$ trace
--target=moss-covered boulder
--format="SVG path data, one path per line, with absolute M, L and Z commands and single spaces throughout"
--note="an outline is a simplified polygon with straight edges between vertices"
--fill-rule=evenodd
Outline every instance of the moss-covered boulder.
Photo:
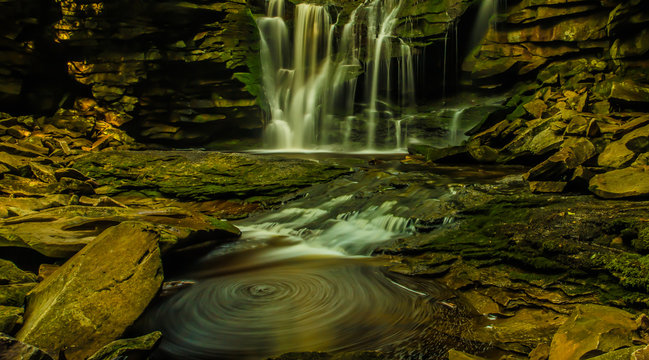
M 171 197 L 189 200 L 236 199 L 269 199 L 313 184 L 330 180 L 348 172 L 349 169 L 323 162 L 246 154 L 188 151 L 146 151 L 138 152 L 116 151 L 85 155 L 76 160 L 72 167 L 93 178 L 102 186 L 98 191 L 111 195 L 131 191 L 138 191 L 145 194 Z
M 124 357 L 128 358 L 133 357 L 146 357 L 158 343 L 162 336 L 161 332 L 157 331 L 146 335 L 130 339 L 122 339 L 114 341 L 104 347 L 92 356 L 87 359 L 89 360 L 116 360 Z
M 136 223 L 126 222 L 105 231 L 30 292 L 26 308 L 24 325 L 15 336 L 21 341 L 37 346 L 54 355 L 64 353 L 67 360 L 85 359 L 107 344 L 121 336 L 125 329 L 130 326 L 146 307 L 158 290 L 162 282 L 163 274 L 158 244 L 159 236 L 148 228 Z

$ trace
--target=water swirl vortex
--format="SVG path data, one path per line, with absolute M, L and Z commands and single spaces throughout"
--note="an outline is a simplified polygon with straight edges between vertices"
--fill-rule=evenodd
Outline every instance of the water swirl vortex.
M 375 349 L 405 340 L 411 336 L 439 310 L 431 305 L 431 298 L 440 294 L 430 294 L 440 289 L 428 289 L 426 293 L 411 289 L 392 280 L 381 268 L 365 263 L 343 259 L 312 260 L 307 261 L 290 261 L 207 278 L 169 298 L 147 313 L 144 320 L 149 329 L 161 329 L 164 335 L 162 343 L 153 358 L 160 359 L 257 359 L 276 354 L 301 351 L 337 351 L 361 349 Z

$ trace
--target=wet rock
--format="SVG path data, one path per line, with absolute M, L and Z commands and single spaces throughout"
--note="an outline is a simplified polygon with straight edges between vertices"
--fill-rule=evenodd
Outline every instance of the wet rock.
M 44 280 L 47 277 L 51 275 L 60 268 L 60 265 L 45 264 L 41 264 L 39 267 L 38 274 L 38 281 L 40 282 Z
M 58 258 L 66 258 L 72 256 L 107 228 L 128 221 L 136 221 L 153 224 L 155 229 L 163 238 L 163 249 L 167 250 L 175 246 L 184 246 L 210 240 L 221 240 L 239 236 L 240 231 L 228 223 L 216 220 L 200 214 L 176 208 L 163 208 L 146 210 L 115 207 L 106 207 L 67 206 L 57 208 L 47 209 L 36 213 L 4 220 L 0 229 L 0 247 L 25 247 L 33 249 L 46 256 Z
M 39 180 L 46 183 L 55 183 L 57 180 L 55 176 L 54 169 L 46 165 L 39 164 L 34 162 L 30 162 L 29 166 L 34 177 Z
M 649 86 L 639 84 L 631 80 L 622 80 L 624 81 L 614 82 L 611 87 L 611 91 L 609 97 L 610 99 L 630 102 L 634 102 L 649 103 Z
M 146 307 L 160 287 L 163 275 L 158 244 L 159 237 L 147 227 L 136 223 L 126 222 L 105 231 L 86 247 L 68 261 L 52 276 L 48 277 L 30 292 L 26 308 L 24 325 L 16 335 L 17 339 L 37 346 L 52 354 L 64 353 L 67 359 L 84 359 L 118 337 L 130 326 Z
M 641 348 L 634 351 L 631 355 L 631 360 L 645 360 L 649 359 L 649 346 L 646 346 Z
M 115 360 L 123 358 L 140 357 L 145 357 L 150 353 L 159 341 L 162 335 L 162 332 L 153 332 L 153 333 L 135 338 L 129 339 L 122 339 L 114 341 L 100 349 L 98 352 L 88 358 L 88 360 Z
M 54 207 L 58 207 L 68 205 L 72 201 L 73 195 L 66 195 L 60 194 L 58 195 L 48 195 L 40 197 L 18 198 L 0 197 L 0 218 L 5 218 L 15 216 L 19 216 L 28 214 L 32 212 Z
M 559 181 L 529 181 L 530 190 L 535 193 L 560 193 L 565 190 L 568 183 Z
M 477 356 L 465 353 L 464 352 L 453 349 L 448 351 L 448 360 L 483 360 L 484 358 Z
M 584 136 L 588 130 L 589 124 L 588 120 L 581 116 L 575 116 L 570 122 L 566 128 L 565 135 Z
M 498 346 L 502 349 L 524 353 L 528 353 L 535 349 L 539 343 L 549 343 L 555 333 L 566 320 L 566 316 L 546 309 L 521 308 L 514 316 L 498 320 L 493 325 L 493 332 L 495 340 L 499 342 Z
M 348 172 L 348 169 L 328 163 L 243 154 L 187 151 L 141 151 L 137 152 L 119 151 L 86 154 L 74 162 L 73 168 L 96 180 L 102 186 L 103 194 L 111 196 L 122 192 L 137 190 L 147 194 L 162 194 L 177 198 L 202 201 L 206 200 L 239 198 L 268 199 L 317 183 L 327 181 Z
M 644 149 L 634 147 L 634 143 L 644 141 L 644 139 L 649 138 L 649 126 L 643 126 L 645 127 L 638 128 L 624 135 L 620 140 L 610 143 L 598 157 L 598 163 L 600 166 L 612 168 L 619 168 L 630 165 L 636 157 L 637 153 L 636 151 L 640 152 Z
M 637 328 L 633 315 L 623 310 L 615 308 L 597 305 L 579 305 L 568 320 L 560 327 L 552 340 L 549 360 L 578 359 L 587 354 L 604 353 L 630 346 Z
M 613 135 L 617 138 L 620 138 L 629 133 L 637 129 L 646 126 L 644 125 L 649 125 L 649 115 L 637 117 L 629 121 L 616 128 Z
M 0 334 L 0 354 L 2 360 L 52 360 L 51 356 L 39 349 L 31 345 L 18 341 L 18 340 L 4 334 Z
M 26 294 L 33 289 L 36 285 L 35 281 L 34 283 L 20 283 L 16 284 L 0 285 L 0 305 L 9 306 L 20 307 L 24 305 Z
M 408 148 L 408 152 L 413 155 L 416 154 L 424 156 L 425 160 L 434 162 L 438 161 L 445 162 L 459 162 L 466 161 L 470 158 L 464 146 L 458 146 L 441 148 L 425 145 L 410 145 Z
M 549 358 L 550 352 L 550 347 L 547 343 L 544 343 L 540 344 L 531 352 L 528 354 L 530 360 L 546 360 Z
M 0 142 L 0 151 L 5 152 L 12 155 L 22 156 L 30 158 L 37 158 L 41 156 L 46 155 L 46 153 L 34 151 L 34 150 L 16 144 L 12 144 L 4 142 Z
M 36 282 L 36 276 L 29 272 L 24 271 L 20 269 L 14 264 L 8 260 L 0 259 L 0 285 L 21 283 L 32 282 Z
M 574 138 L 564 142 L 559 151 L 540 164 L 528 171 L 525 176 L 527 180 L 543 180 L 547 181 L 558 180 L 572 175 L 572 171 L 596 155 L 596 151 L 595 147 L 590 141 L 585 138 Z
M 634 353 L 641 350 L 644 347 L 634 346 L 610 352 L 597 356 L 588 358 L 594 360 L 639 360 L 643 358 L 638 359 L 637 357 L 634 357 Z
M 532 115 L 534 119 L 539 119 L 542 115 L 545 110 L 547 110 L 547 106 L 544 101 L 540 99 L 536 99 L 528 103 L 523 106 L 526 111 L 531 115 Z
M 598 196 L 609 199 L 640 197 L 644 197 L 649 196 L 649 169 L 645 166 L 634 166 L 626 168 L 610 171 L 603 174 L 595 175 L 590 181 L 589 186 L 589 190 Z
M 22 314 L 23 316 L 24 310 L 20 307 L 0 306 L 0 333 L 12 333 L 16 326 L 22 324 L 23 319 Z

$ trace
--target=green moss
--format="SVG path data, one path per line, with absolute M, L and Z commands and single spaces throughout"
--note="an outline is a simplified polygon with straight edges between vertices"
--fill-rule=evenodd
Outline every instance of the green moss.
M 638 236 L 632 240 L 632 244 L 635 249 L 641 253 L 645 253 L 649 252 L 649 224 L 643 224 L 640 228 L 638 232 Z
M 649 292 L 649 256 L 643 256 L 635 254 L 621 253 L 623 254 L 608 254 L 599 256 L 600 264 L 611 273 L 614 277 L 618 279 L 620 284 L 625 287 L 631 289 L 640 290 L 644 292 Z

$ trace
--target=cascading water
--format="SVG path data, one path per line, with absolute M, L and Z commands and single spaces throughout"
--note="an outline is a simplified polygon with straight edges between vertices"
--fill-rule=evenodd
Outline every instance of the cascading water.
M 412 53 L 410 46 L 392 35 L 403 0 L 368 0 L 357 8 L 350 16 L 348 23 L 343 26 L 339 42 L 335 37 L 338 21 L 329 14 L 326 7 L 312 4 L 300 4 L 295 7 L 292 52 L 289 43 L 289 31 L 283 17 L 285 13 L 285 0 L 272 0 L 268 3 L 267 16 L 257 20 L 261 41 L 261 51 L 264 93 L 268 102 L 270 119 L 265 131 L 265 142 L 267 147 L 275 149 L 309 149 L 350 150 L 354 148 L 375 150 L 380 146 L 387 149 L 401 148 L 405 142 L 400 138 L 393 137 L 377 140 L 380 126 L 384 133 L 398 117 L 388 119 L 384 125 L 378 125 L 382 117 L 379 108 L 381 101 L 391 99 L 395 81 L 399 97 L 394 101 L 401 113 L 415 106 L 414 96 L 415 80 Z M 367 96 L 366 112 L 355 113 L 358 78 L 364 71 L 366 80 L 364 92 Z M 393 57 L 398 59 L 398 79 L 391 79 Z M 365 127 L 365 140 L 358 139 L 361 127 Z M 361 38 L 361 34 L 366 34 L 364 57 Z
M 402 190 L 387 190 L 398 178 L 371 173 L 314 186 L 301 192 L 299 198 L 277 210 L 256 215 L 236 223 L 242 231 L 242 237 L 236 242 L 219 247 L 191 265 L 178 280 L 189 281 L 194 284 L 158 302 L 140 321 L 139 327 L 143 333 L 161 329 L 164 336 L 152 359 L 178 359 L 218 360 L 231 359 L 264 359 L 287 352 L 374 350 L 395 351 L 393 358 L 400 358 L 399 351 L 408 352 L 410 342 L 426 344 L 424 358 L 441 358 L 481 321 L 451 290 L 433 281 L 399 275 L 385 270 L 386 261 L 367 256 L 380 245 L 416 233 L 416 221 L 408 216 L 422 199 L 440 195 L 439 190 L 426 187 L 411 188 L 409 197 L 394 196 Z

